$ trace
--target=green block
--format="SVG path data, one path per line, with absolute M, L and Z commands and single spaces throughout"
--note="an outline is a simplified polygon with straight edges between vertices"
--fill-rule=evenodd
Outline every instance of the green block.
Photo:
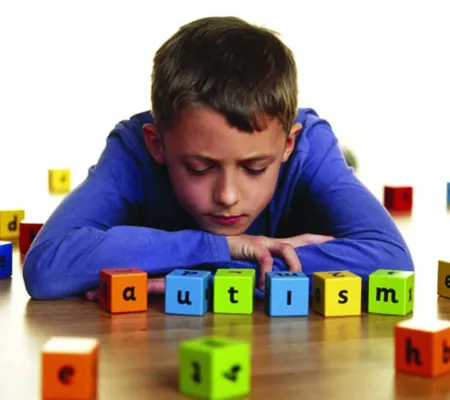
M 399 315 L 404 316 L 413 310 L 414 298 L 414 272 L 405 271 L 387 270 L 380 269 L 369 275 L 369 286 L 368 309 L 369 313 Z
M 220 313 L 245 314 L 251 314 L 253 311 L 253 301 L 255 281 L 255 270 L 251 269 L 218 269 L 214 278 L 214 288 L 213 292 L 214 304 L 214 313 Z
M 213 336 L 198 338 L 182 342 L 180 346 L 179 385 L 180 392 L 185 395 L 214 399 L 222 399 L 246 395 L 250 392 L 250 380 L 251 354 L 249 342 Z

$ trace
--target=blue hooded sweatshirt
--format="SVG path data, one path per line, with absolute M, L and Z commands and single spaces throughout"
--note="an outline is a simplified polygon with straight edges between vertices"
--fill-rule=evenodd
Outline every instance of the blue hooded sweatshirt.
M 91 167 L 85 180 L 66 197 L 51 215 L 33 242 L 25 258 L 23 269 L 25 285 L 31 297 L 37 299 L 58 299 L 82 295 L 87 291 L 98 288 L 100 269 L 136 267 L 152 275 L 161 275 L 178 268 L 206 268 L 214 271 L 218 268 L 255 268 L 258 283 L 259 269 L 256 260 L 231 260 L 226 237 L 201 230 L 196 222 L 178 202 L 171 186 L 165 166 L 157 163 L 146 150 L 141 127 L 146 123 L 153 123 L 151 112 L 146 111 L 118 123 L 107 139 L 106 145 L 96 165 Z M 322 244 L 312 244 L 295 248 L 304 272 L 310 278 L 314 272 L 348 270 L 362 277 L 365 285 L 369 274 L 378 269 L 414 270 L 413 262 L 405 241 L 390 215 L 383 206 L 355 175 L 353 169 L 347 166 L 337 139 L 330 125 L 312 109 L 300 109 L 296 118 L 304 127 L 296 139 L 295 147 L 289 159 L 281 165 L 276 188 L 271 201 L 248 228 L 246 234 L 273 237 L 289 237 L 307 233 L 329 235 L 337 238 Z M 274 256 L 273 271 L 287 270 L 287 265 L 282 258 Z M 263 292 L 255 288 L 255 294 L 262 298 Z

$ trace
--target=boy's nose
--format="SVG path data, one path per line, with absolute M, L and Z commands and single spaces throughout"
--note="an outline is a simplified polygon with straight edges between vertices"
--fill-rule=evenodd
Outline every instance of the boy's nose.
M 224 205 L 230 207 L 234 205 L 238 202 L 239 198 L 238 191 L 236 184 L 228 178 L 224 178 L 221 182 L 218 182 L 214 191 L 214 200 L 217 204 Z

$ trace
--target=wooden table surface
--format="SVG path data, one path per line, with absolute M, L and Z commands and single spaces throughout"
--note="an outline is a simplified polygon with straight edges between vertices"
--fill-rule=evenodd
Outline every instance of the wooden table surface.
M 393 327 L 399 321 L 412 317 L 386 316 L 364 313 L 359 317 L 324 318 L 311 311 L 308 317 L 271 318 L 264 314 L 261 302 L 257 302 L 253 315 L 229 315 L 209 313 L 202 317 L 164 315 L 162 297 L 150 297 L 148 312 L 122 315 L 111 315 L 100 309 L 97 303 L 85 301 L 53 301 L 43 302 L 31 300 L 25 290 L 21 274 L 20 254 L 14 252 L 13 278 L 0 280 L 0 399 L 22 400 L 39 399 L 41 382 L 40 354 L 43 344 L 53 335 L 95 337 L 100 340 L 99 379 L 99 399 L 185 399 L 178 392 L 178 353 L 180 340 L 213 334 L 248 340 L 252 345 L 251 393 L 245 398 L 262 400 L 276 398 L 280 400 L 313 399 L 450 399 L 450 375 L 435 379 L 395 373 L 394 366 Z M 413 317 L 421 320 L 450 319 L 450 301 L 436 296 L 437 260 L 450 256 L 447 244 L 450 240 L 450 218 L 440 199 L 438 206 L 430 207 L 430 201 L 421 202 L 418 195 L 413 216 L 395 219 L 412 249 L 416 265 L 415 303 Z

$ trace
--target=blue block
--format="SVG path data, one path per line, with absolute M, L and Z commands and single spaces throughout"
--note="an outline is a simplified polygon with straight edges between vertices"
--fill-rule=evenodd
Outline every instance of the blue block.
M 450 209 L 450 182 L 447 182 L 447 207 L 449 207 Z
M 309 278 L 302 272 L 287 272 L 266 272 L 265 277 L 265 309 L 267 314 L 271 316 L 307 316 L 309 312 Z
M 210 279 L 211 273 L 207 271 L 177 269 L 166 275 L 165 282 L 165 313 L 170 314 L 197 315 L 203 315 L 208 311 L 209 299 L 211 298 L 210 291 Z
M 13 249 L 12 242 L 4 241 L 0 241 L 0 278 L 4 278 L 9 277 L 12 275 L 12 253 Z

